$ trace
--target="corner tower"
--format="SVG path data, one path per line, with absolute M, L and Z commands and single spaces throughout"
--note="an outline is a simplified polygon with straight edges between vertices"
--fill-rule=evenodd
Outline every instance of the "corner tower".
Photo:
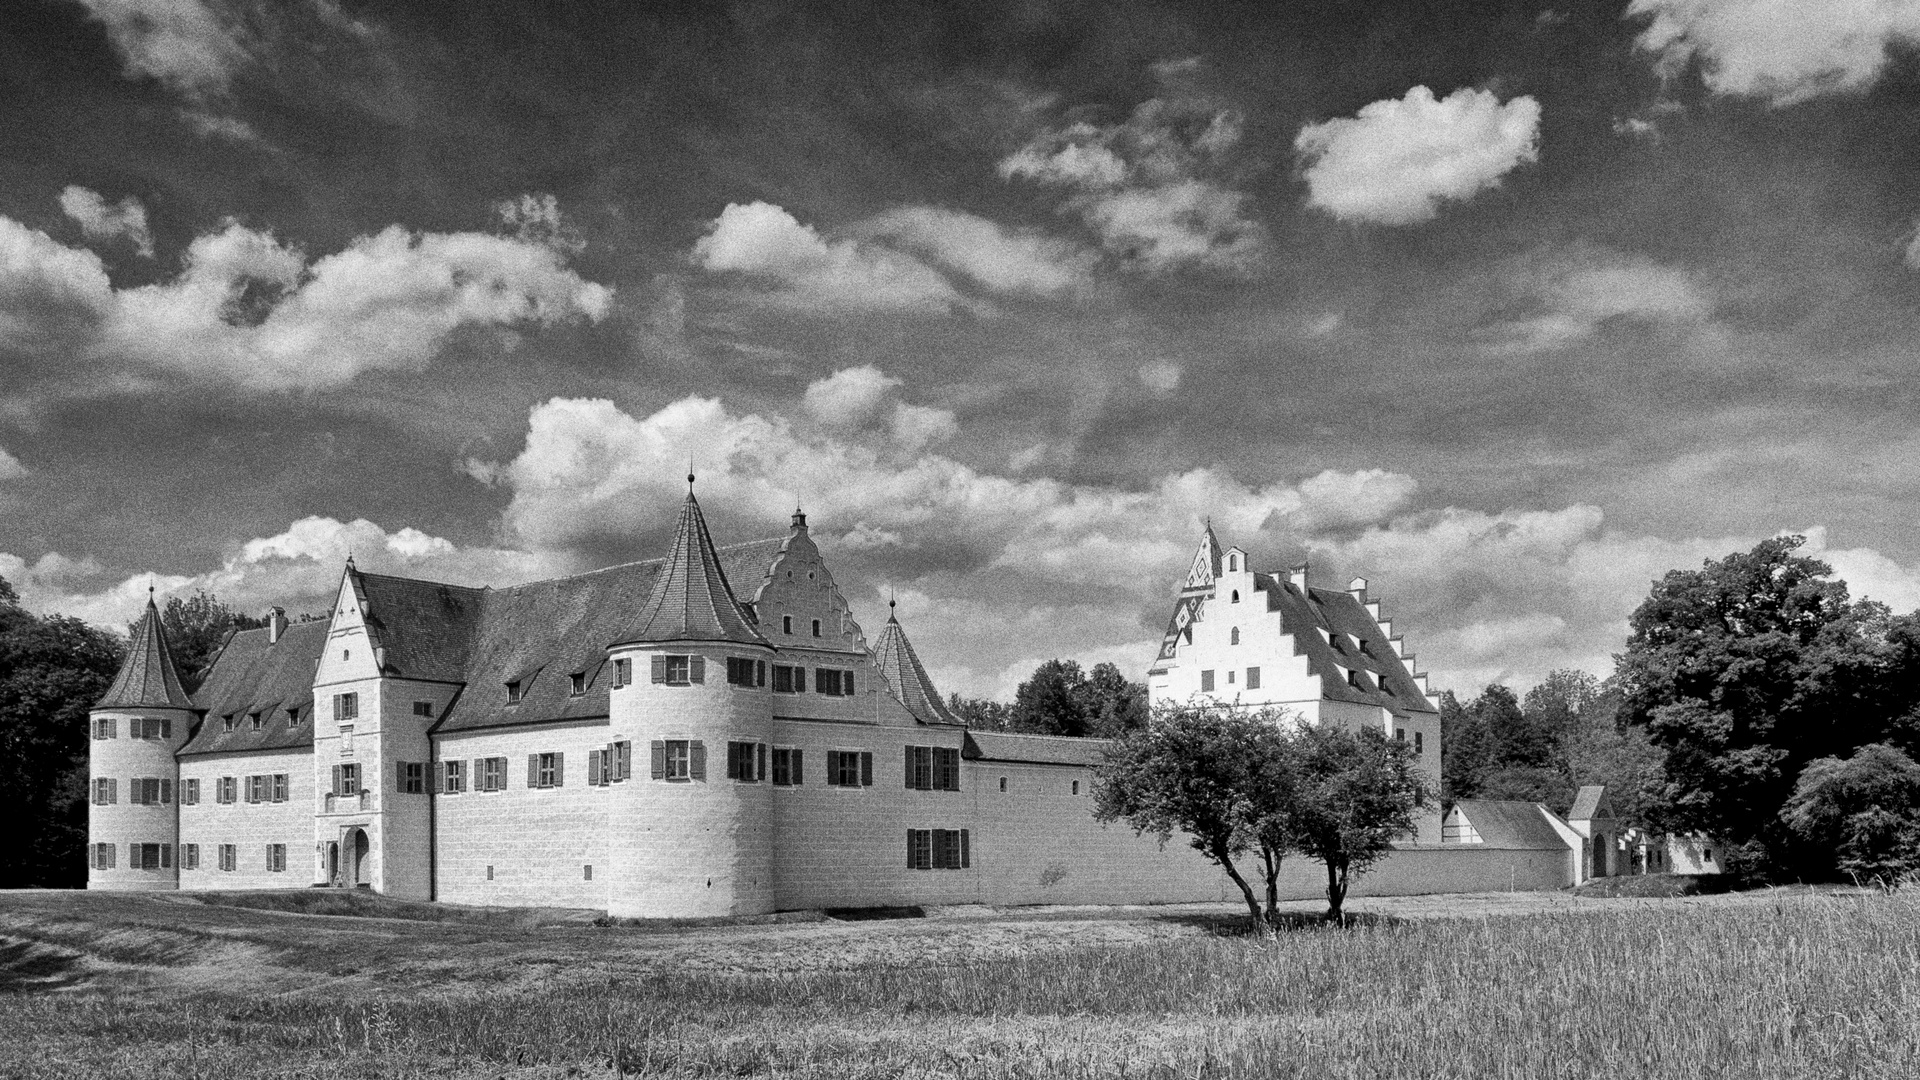
M 177 793 L 178 775 L 177 751 L 187 740 L 195 715 L 193 704 L 181 684 L 151 592 L 144 613 L 133 630 L 128 654 L 110 687 L 89 713 L 89 889 L 135 891 L 177 889 L 179 866 Z
M 889 620 L 877 640 L 874 650 L 874 662 L 896 697 L 916 718 L 929 723 L 962 724 L 952 713 L 933 684 L 894 613 L 894 602 L 889 600 Z
M 753 614 L 736 599 L 718 557 L 689 479 L 689 492 L 678 517 L 672 546 L 643 608 L 607 652 L 616 672 L 608 713 L 615 741 L 630 740 L 631 780 L 615 787 L 609 822 L 609 914 L 619 917 L 714 916 L 767 913 L 774 909 L 772 800 L 766 762 L 773 718 L 766 663 L 776 650 L 758 631 Z

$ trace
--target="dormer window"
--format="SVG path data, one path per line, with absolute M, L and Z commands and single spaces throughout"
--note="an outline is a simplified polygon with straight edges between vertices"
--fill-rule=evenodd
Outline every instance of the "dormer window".
M 237 714 L 225 714 L 222 719 L 222 728 L 223 732 L 229 732 L 234 731 L 237 725 Z
M 521 702 L 523 690 L 523 683 L 520 679 L 506 683 L 507 702 L 510 706 Z
M 262 730 L 264 725 L 264 717 L 262 713 L 258 712 L 249 713 L 249 721 L 251 730 L 256 731 Z
M 570 696 L 577 697 L 584 695 L 587 687 L 587 677 L 585 672 L 577 672 L 570 675 Z
M 1361 655 L 1373 658 L 1375 655 L 1370 648 L 1368 642 L 1363 639 L 1358 639 L 1358 648 Z
M 290 707 L 286 711 L 287 722 L 289 726 L 298 726 L 300 722 L 300 715 L 298 707 Z
M 1358 670 L 1349 670 L 1347 673 L 1347 680 L 1350 686 L 1355 688 L 1364 690 L 1366 688 Z

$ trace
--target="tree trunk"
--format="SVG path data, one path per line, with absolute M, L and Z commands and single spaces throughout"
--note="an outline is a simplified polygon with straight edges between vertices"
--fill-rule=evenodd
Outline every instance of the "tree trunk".
M 1213 845 L 1212 856 L 1239 888 L 1248 907 L 1251 921 L 1255 930 L 1261 930 L 1264 924 L 1259 903 L 1254 891 L 1240 873 L 1225 849 L 1225 845 Z
M 1339 922 L 1342 916 L 1342 907 L 1348 885 L 1348 865 L 1345 859 L 1329 859 L 1326 863 L 1328 879 L 1327 888 L 1329 902 L 1328 921 Z
M 1278 915 L 1277 908 L 1277 880 L 1283 858 L 1282 853 L 1267 845 L 1262 845 L 1262 856 L 1266 890 L 1266 918 L 1270 924 L 1277 924 Z

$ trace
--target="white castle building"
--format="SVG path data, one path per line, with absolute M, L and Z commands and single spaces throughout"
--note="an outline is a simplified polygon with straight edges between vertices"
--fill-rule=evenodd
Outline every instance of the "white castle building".
M 1136 903 L 1227 899 L 1229 880 L 1178 839 L 1166 845 L 1092 819 L 1091 783 L 1103 741 L 966 730 L 949 712 L 895 617 L 870 646 L 797 511 L 786 537 L 716 548 L 693 495 L 686 497 L 667 558 L 501 589 L 471 588 L 362 572 L 347 560 L 329 620 L 291 624 L 276 610 L 268 627 L 231 634 L 193 695 L 184 692 L 151 599 L 121 671 L 91 714 L 89 888 L 137 890 L 332 886 L 468 904 L 573 906 L 633 917 L 726 916 L 796 909 L 967 903 Z M 1148 681 L 1153 699 L 1286 706 L 1311 721 L 1374 725 L 1413 742 L 1437 784 L 1440 744 L 1435 702 L 1362 581 L 1343 593 L 1252 571 L 1244 551 L 1221 548 L 1207 530 Z M 1355 895 L 1563 886 L 1579 869 L 1566 847 L 1441 844 L 1438 820 L 1354 887 Z M 1314 896 L 1321 887 L 1314 864 L 1294 859 L 1288 894 Z

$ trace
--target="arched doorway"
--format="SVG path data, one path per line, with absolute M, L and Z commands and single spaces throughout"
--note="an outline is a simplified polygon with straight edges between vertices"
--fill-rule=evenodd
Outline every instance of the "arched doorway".
M 365 830 L 357 827 L 349 830 L 343 841 L 345 883 L 350 887 L 371 886 L 370 843 Z
M 1609 876 L 1608 837 L 1603 833 L 1597 833 L 1593 839 L 1593 871 L 1592 876 L 1597 878 Z
M 326 882 L 331 887 L 341 887 L 343 883 L 341 876 L 340 857 L 340 846 L 338 842 L 328 842 L 325 847 L 326 869 Z

